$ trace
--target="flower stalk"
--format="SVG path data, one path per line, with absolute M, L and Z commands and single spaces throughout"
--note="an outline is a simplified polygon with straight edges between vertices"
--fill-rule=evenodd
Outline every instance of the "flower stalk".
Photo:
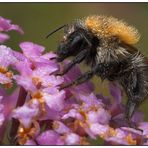
M 19 125 L 19 121 L 16 119 L 12 118 L 12 124 L 10 130 L 9 138 L 10 144 L 12 144 L 16 143 L 16 136 Z M 23 87 L 20 87 L 19 95 L 17 101 L 16 108 L 21 106 L 25 103 L 27 95 L 27 93 Z

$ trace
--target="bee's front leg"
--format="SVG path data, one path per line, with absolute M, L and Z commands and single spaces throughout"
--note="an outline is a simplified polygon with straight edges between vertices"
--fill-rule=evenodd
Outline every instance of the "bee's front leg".
M 85 82 L 93 77 L 94 73 L 93 71 L 89 71 L 81 75 L 76 79 L 70 83 L 65 85 L 60 88 L 61 89 L 67 88 L 73 85 L 76 85 L 74 86 L 81 84 Z
M 83 61 L 88 51 L 86 48 L 85 50 L 83 50 L 75 57 L 74 58 L 72 61 L 65 66 L 62 72 L 57 74 L 58 75 L 62 76 L 63 75 L 67 73 L 74 65 L 79 63 Z

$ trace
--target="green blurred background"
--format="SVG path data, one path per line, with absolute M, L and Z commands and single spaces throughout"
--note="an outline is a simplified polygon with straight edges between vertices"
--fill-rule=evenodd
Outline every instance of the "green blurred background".
M 79 18 L 83 18 L 83 17 L 88 15 L 95 14 L 111 15 L 120 19 L 123 19 L 137 28 L 141 34 L 141 41 L 135 46 L 139 49 L 146 55 L 148 56 L 148 28 L 147 30 L 148 24 L 148 3 L 0 3 L 0 15 L 6 18 L 11 19 L 13 23 L 18 24 L 23 28 L 25 34 L 22 36 L 15 32 L 10 32 L 11 38 L 6 44 L 14 49 L 19 50 L 18 44 L 22 41 L 31 41 L 45 46 L 47 50 L 56 50 L 59 41 L 62 36 L 62 31 L 60 31 L 55 34 L 48 39 L 45 39 L 46 34 L 52 30 L 59 26 L 70 22 L 75 19 Z M 94 79 L 97 91 L 103 92 L 103 94 L 107 95 L 106 88 L 106 83 L 99 85 L 99 80 L 95 77 Z M 148 104 L 148 100 L 140 107 L 145 113 L 145 118 L 148 122 L 148 108 L 147 110 Z M 87 69 L 86 68 L 82 66 L 83 69 Z

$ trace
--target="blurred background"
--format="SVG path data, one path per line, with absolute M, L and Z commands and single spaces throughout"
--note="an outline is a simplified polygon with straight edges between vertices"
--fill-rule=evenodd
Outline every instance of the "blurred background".
M 111 15 L 118 18 L 126 21 L 137 28 L 141 34 L 141 38 L 139 43 L 135 46 L 143 53 L 148 56 L 148 18 L 147 20 L 148 14 L 148 3 L 0 3 L 0 14 L 1 16 L 12 20 L 13 23 L 21 26 L 25 33 L 22 37 L 17 32 L 10 32 L 11 37 L 9 41 L 4 44 L 6 44 L 14 49 L 19 50 L 18 44 L 23 41 L 31 41 L 45 46 L 47 51 L 52 50 L 56 50 L 59 41 L 62 36 L 62 30 L 53 35 L 49 39 L 45 39 L 45 37 L 48 33 L 61 25 L 68 23 L 78 18 L 82 18 L 85 16 L 95 14 Z M 100 85 L 100 80 L 96 76 L 93 80 L 96 86 L 96 91 L 102 92 L 104 95 L 108 95 L 106 81 Z M 147 106 L 148 108 L 148 103 L 147 99 L 140 108 L 141 110 L 145 112 L 145 118 L 148 122 L 148 111 Z M 83 64 L 82 69 L 87 69 Z M 125 101 L 127 99 L 124 99 L 124 103 Z

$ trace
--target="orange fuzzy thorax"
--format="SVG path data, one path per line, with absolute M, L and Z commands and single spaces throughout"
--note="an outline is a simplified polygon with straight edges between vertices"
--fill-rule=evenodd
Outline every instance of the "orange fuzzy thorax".
M 109 37 L 116 36 L 122 41 L 128 44 L 134 44 L 138 42 L 140 37 L 139 33 L 138 33 L 137 29 L 131 26 L 130 26 L 126 23 L 113 17 L 99 16 L 88 16 L 84 21 L 86 27 L 97 36 L 103 38 Z

